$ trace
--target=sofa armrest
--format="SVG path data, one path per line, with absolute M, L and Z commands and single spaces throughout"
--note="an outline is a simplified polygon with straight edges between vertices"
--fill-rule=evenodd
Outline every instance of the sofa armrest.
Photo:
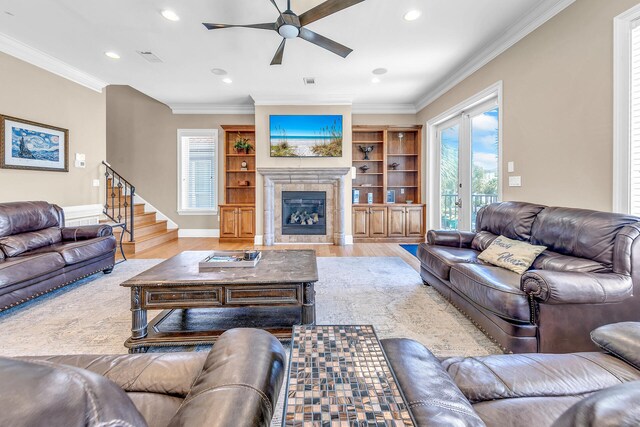
M 427 234 L 427 241 L 429 245 L 435 245 L 465 248 L 470 248 L 473 240 L 476 234 L 475 232 L 469 232 L 453 230 L 429 230 Z
M 630 276 L 611 273 L 590 273 L 542 270 L 529 270 L 521 277 L 521 288 L 527 295 L 547 304 L 580 304 L 613 303 L 623 301 L 633 295 L 633 284 Z
M 85 240 L 112 235 L 112 227 L 106 224 L 100 224 L 96 225 L 92 225 L 72 227 L 66 227 L 62 229 L 62 241 L 74 241 Z
M 234 426 L 238 427 L 269 426 L 273 415 L 284 374 L 285 352 L 279 341 L 265 331 L 254 329 L 239 329 L 230 330 L 222 334 L 207 357 L 202 371 L 178 411 L 172 419 L 169 426 L 208 426 L 213 427 Z
M 423 345 L 413 340 L 407 339 L 384 339 L 381 343 L 414 418 L 417 426 L 456 426 L 479 427 L 485 425 L 448 373 L 444 369 L 439 360 Z

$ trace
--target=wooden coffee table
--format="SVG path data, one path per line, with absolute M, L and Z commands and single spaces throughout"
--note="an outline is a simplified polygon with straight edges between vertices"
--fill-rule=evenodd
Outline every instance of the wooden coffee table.
M 260 262 L 253 268 L 219 268 L 214 271 L 199 273 L 198 263 L 208 255 L 211 251 L 192 251 L 184 252 L 124 282 L 121 286 L 131 288 L 132 336 L 124 342 L 130 353 L 144 352 L 151 346 L 170 346 L 208 344 L 213 342 L 226 330 L 238 327 L 250 327 L 263 329 L 282 339 L 290 339 L 293 325 L 315 325 L 315 294 L 314 285 L 318 278 L 316 258 L 314 250 L 275 250 L 264 251 Z M 147 323 L 147 310 L 164 310 L 151 321 Z

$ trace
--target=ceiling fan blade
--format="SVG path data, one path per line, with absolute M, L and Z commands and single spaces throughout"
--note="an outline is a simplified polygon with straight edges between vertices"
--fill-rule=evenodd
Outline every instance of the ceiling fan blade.
M 330 15 L 352 6 L 364 1 L 366 0 L 328 0 L 311 9 L 299 16 L 300 24 L 304 26 Z
M 282 15 L 282 13 L 276 3 L 275 0 L 270 0 L 271 2 L 275 7 L 278 11 L 278 13 L 279 13 L 281 17 Z
M 202 23 L 206 28 L 210 30 L 228 28 L 240 27 L 245 28 L 252 28 L 270 30 L 275 30 L 275 23 L 252 24 L 246 25 L 224 24 Z
M 353 50 L 332 40 L 318 34 L 305 28 L 300 28 L 300 32 L 299 37 L 305 40 L 317 45 L 330 51 L 344 58 L 349 55 Z
M 272 60 L 270 65 L 280 65 L 282 64 L 283 56 L 286 40 L 286 38 L 283 38 L 281 43 L 278 48 Z

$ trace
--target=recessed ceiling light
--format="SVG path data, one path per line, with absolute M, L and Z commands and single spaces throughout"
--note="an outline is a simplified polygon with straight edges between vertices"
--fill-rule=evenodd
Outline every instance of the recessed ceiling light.
M 227 74 L 227 71 L 223 69 L 219 68 L 214 68 L 210 71 L 215 75 L 222 76 Z
M 379 83 L 381 82 L 380 78 L 376 77 L 372 78 L 371 82 L 375 84 Z
M 113 59 L 120 59 L 120 55 L 115 52 L 111 51 L 107 51 L 109 52 L 105 52 L 105 55 L 110 58 Z
M 418 19 L 421 15 L 421 11 L 417 10 L 410 10 L 404 15 L 404 19 L 407 21 L 413 21 Z
M 162 10 L 161 13 L 162 16 L 168 20 L 173 21 L 178 21 L 181 19 L 180 18 L 174 11 L 170 10 Z
M 224 78 L 222 81 L 227 84 L 231 84 L 233 82 L 231 78 Z
M 373 70 L 372 73 L 376 75 L 382 75 L 387 73 L 389 71 L 385 68 L 377 68 Z

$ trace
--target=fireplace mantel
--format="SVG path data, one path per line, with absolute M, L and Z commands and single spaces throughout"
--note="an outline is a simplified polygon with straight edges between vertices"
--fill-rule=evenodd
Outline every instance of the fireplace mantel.
M 276 185 L 295 184 L 329 184 L 335 188 L 334 194 L 335 212 L 333 218 L 333 241 L 335 245 L 345 246 L 345 228 L 346 222 L 345 193 L 346 189 L 345 180 L 351 169 L 347 167 L 340 168 L 258 168 L 257 172 L 264 176 L 264 245 L 270 246 L 275 244 L 275 211 L 276 207 L 275 190 Z

